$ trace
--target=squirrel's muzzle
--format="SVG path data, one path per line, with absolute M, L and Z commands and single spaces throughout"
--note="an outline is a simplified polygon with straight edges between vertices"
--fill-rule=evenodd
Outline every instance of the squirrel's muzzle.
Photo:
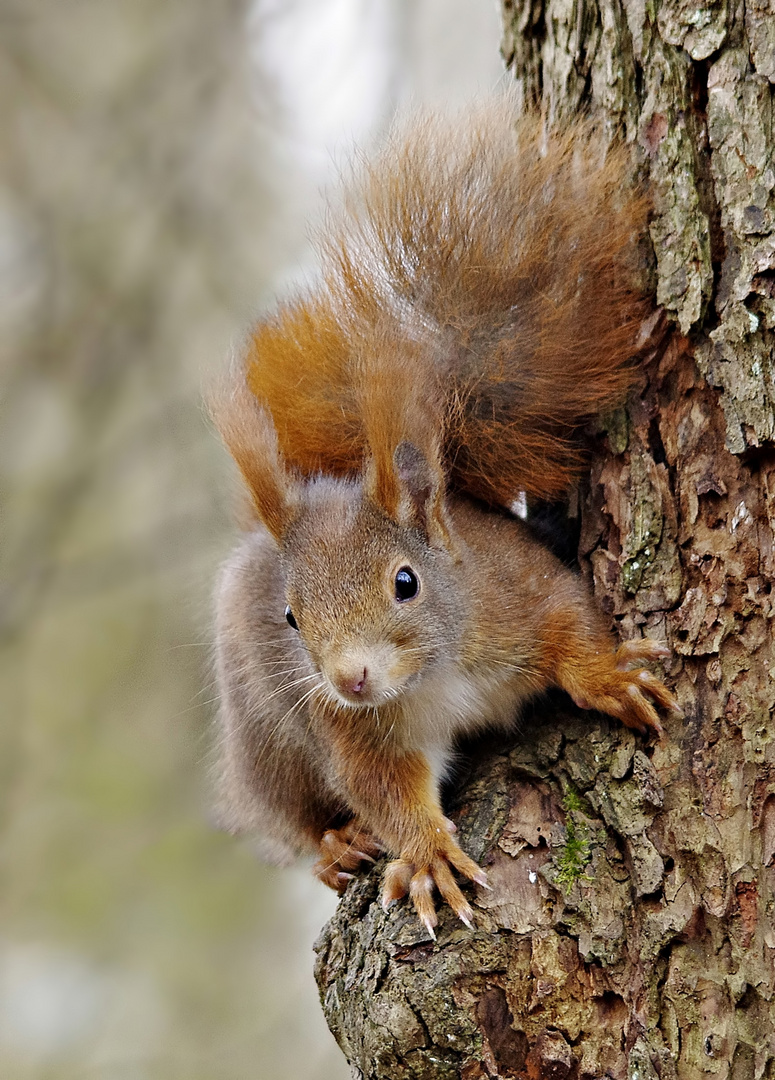
M 377 706 L 397 697 L 410 673 L 404 670 L 405 666 L 401 653 L 394 645 L 386 642 L 371 646 L 362 646 L 356 649 L 331 648 L 322 660 L 321 669 L 338 701 L 351 706 Z

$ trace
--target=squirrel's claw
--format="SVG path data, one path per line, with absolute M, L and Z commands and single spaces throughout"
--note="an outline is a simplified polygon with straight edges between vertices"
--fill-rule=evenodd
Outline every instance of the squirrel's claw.
M 376 858 L 382 851 L 380 844 L 353 819 L 341 828 L 326 831 L 320 839 L 320 857 L 313 867 L 313 871 L 320 880 L 341 895 L 349 880 L 354 876 L 352 872 L 361 869 L 363 863 L 374 864 Z
M 674 696 L 665 686 L 659 678 L 645 668 L 641 667 L 628 672 L 636 678 L 637 686 L 630 684 L 630 695 L 636 697 L 636 689 L 640 691 L 640 696 L 647 695 L 658 707 L 670 712 L 679 717 L 683 717 L 683 712 Z M 623 671 L 628 671 L 630 663 L 641 664 L 671 657 L 671 651 L 666 645 L 647 639 L 636 639 L 623 643 L 617 650 L 615 656 L 616 667 Z M 662 728 L 658 721 L 654 726 L 653 720 L 648 726 L 662 735 Z M 649 712 L 654 713 L 653 707 Z
M 683 711 L 675 698 L 659 679 L 647 670 L 641 669 L 636 673 L 639 681 L 647 692 L 661 708 L 671 712 L 680 717 L 684 716 Z
M 644 638 L 640 639 L 636 638 L 622 643 L 616 651 L 614 658 L 617 669 L 626 670 L 630 664 L 636 663 L 641 664 L 671 657 L 671 650 L 665 645 L 651 639 Z
M 435 931 L 438 921 L 434 898 L 434 888 L 468 928 L 474 929 L 474 913 L 453 876 L 453 868 L 466 877 L 489 889 L 485 872 L 452 842 L 448 850 L 437 850 L 427 864 L 418 865 L 403 858 L 391 861 L 386 868 L 382 894 L 382 904 L 385 911 L 394 900 L 409 894 L 419 918 L 435 941 Z
M 433 896 L 434 879 L 427 868 L 422 868 L 411 878 L 409 892 L 420 920 L 426 928 L 434 941 L 436 939 L 435 928 L 438 923 Z
M 570 694 L 579 707 L 596 710 L 615 717 L 625 725 L 646 736 L 653 734 L 662 739 L 664 732 L 655 707 L 683 715 L 676 700 L 659 678 L 643 667 L 631 667 L 670 656 L 670 650 L 663 644 L 646 639 L 636 639 L 622 644 L 613 655 L 604 656 L 596 652 L 593 657 L 583 656 L 565 668 L 560 683 Z

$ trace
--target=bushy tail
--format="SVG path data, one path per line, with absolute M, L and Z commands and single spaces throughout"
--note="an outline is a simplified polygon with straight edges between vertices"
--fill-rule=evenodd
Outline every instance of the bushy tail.
M 271 411 L 286 462 L 303 472 L 357 472 L 367 455 L 390 460 L 401 437 L 425 445 L 439 434 L 450 485 L 481 498 L 506 504 L 521 490 L 548 498 L 566 489 L 582 462 L 576 432 L 588 418 L 619 403 L 631 381 L 638 333 L 649 306 L 634 284 L 638 243 L 645 231 L 649 201 L 633 186 L 631 156 L 624 147 L 606 151 L 604 137 L 586 120 L 547 136 L 541 118 L 531 114 L 515 122 L 507 99 L 453 119 L 425 118 L 391 140 L 375 162 L 356 171 L 322 238 L 322 282 L 315 291 L 287 304 L 255 330 L 248 357 L 247 378 L 252 392 Z

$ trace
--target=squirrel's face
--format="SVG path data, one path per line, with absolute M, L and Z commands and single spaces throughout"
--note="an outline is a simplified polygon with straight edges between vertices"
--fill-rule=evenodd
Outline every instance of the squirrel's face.
M 363 497 L 359 484 L 321 479 L 308 486 L 303 508 L 283 540 L 283 563 L 286 579 L 286 619 L 298 633 L 325 681 L 325 690 L 335 703 L 355 707 L 379 707 L 411 691 L 442 657 L 455 656 L 457 630 L 462 624 L 462 600 L 465 590 L 456 588 L 454 560 L 446 549 L 432 548 L 420 530 L 398 525 Z

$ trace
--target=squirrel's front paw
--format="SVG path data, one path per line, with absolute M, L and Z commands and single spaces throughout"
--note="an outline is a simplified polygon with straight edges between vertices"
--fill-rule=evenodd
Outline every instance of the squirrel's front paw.
M 419 917 L 433 939 L 438 921 L 433 894 L 435 888 L 456 914 L 467 926 L 473 927 L 473 912 L 452 875 L 453 868 L 465 877 L 487 888 L 487 877 L 483 870 L 459 848 L 453 839 L 449 838 L 421 857 L 404 857 L 391 861 L 386 868 L 382 896 L 383 908 L 387 909 L 392 901 L 409 894 Z
M 661 738 L 663 730 L 654 705 L 682 716 L 682 712 L 675 698 L 659 679 L 644 667 L 630 669 L 630 665 L 641 664 L 670 656 L 670 650 L 659 643 L 646 639 L 637 639 L 623 643 L 613 655 L 603 660 L 597 655 L 575 673 L 571 685 L 567 687 L 576 704 L 581 708 L 592 709 L 617 717 L 623 724 L 645 735 L 653 732 Z
M 373 864 L 377 856 L 381 854 L 383 849 L 371 834 L 362 828 L 357 821 L 353 820 L 341 828 L 326 831 L 320 841 L 320 857 L 313 867 L 313 871 L 320 880 L 339 894 L 343 893 L 348 883 L 363 863 Z

